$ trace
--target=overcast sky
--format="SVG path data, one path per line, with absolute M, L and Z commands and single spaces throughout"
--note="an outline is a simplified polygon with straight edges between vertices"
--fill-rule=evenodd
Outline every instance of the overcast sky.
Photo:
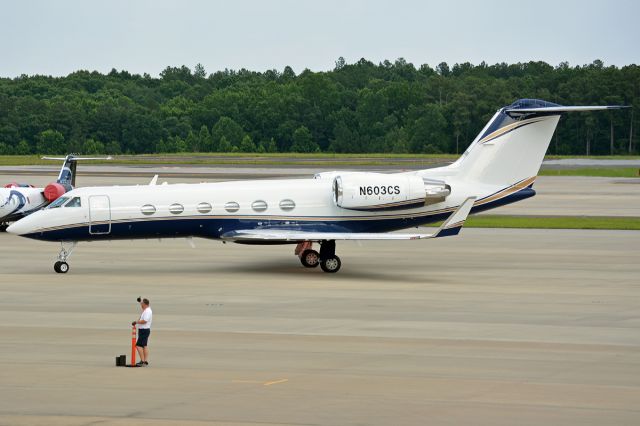
M 203 64 L 208 73 L 223 69 L 281 70 L 288 64 L 298 73 L 304 69 L 330 70 L 341 55 L 350 63 L 363 57 L 375 62 L 402 57 L 416 65 L 460 62 L 487 63 L 543 60 L 554 65 L 566 60 L 572 65 L 589 63 L 596 59 L 619 66 L 640 62 L 640 0 L 586 0 L 486 1 L 352 0 L 246 0 L 242 1 L 158 0 L 0 0 L 0 76 L 13 77 L 23 74 L 65 75 L 79 69 L 97 70 L 104 73 L 114 68 L 157 76 L 166 66 Z

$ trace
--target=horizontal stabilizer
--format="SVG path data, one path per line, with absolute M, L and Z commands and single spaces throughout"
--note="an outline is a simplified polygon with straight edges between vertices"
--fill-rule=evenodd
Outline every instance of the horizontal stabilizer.
M 629 108 L 631 106 L 613 105 L 607 106 L 553 106 L 549 107 L 527 108 L 505 108 L 505 113 L 553 113 L 576 112 L 587 111 L 610 110 Z
M 79 157 L 75 156 L 61 157 L 50 157 L 44 156 L 40 159 L 49 160 L 69 161 L 88 160 L 110 160 L 114 159 L 110 156 L 104 157 Z
M 76 168 L 79 160 L 111 160 L 112 156 L 104 157 L 79 157 L 74 154 L 70 154 L 65 157 L 49 157 L 45 156 L 41 159 L 50 160 L 57 160 L 64 161 L 56 182 L 67 187 L 75 188 Z

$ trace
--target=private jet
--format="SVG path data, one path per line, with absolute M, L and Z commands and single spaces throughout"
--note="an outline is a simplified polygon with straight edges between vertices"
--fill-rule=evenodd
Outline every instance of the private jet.
M 336 253 L 336 240 L 420 240 L 458 235 L 469 213 L 477 213 L 535 196 L 533 185 L 561 115 L 568 112 L 616 109 L 622 106 L 564 106 L 536 99 L 521 99 L 497 111 L 459 159 L 448 166 L 393 174 L 353 171 L 322 172 L 305 179 L 241 181 L 213 183 L 157 185 L 157 175 L 149 185 L 113 187 L 85 187 L 66 192 L 47 207 L 11 225 L 7 232 L 29 238 L 62 243 L 54 269 L 58 274 L 69 271 L 68 259 L 78 241 L 198 237 L 253 245 L 295 244 L 295 253 L 305 268 L 319 267 L 326 273 L 336 273 L 343 263 Z M 411 232 L 394 232 L 444 221 L 433 233 Z
M 58 198 L 63 194 L 72 190 L 75 186 L 75 180 L 77 161 L 81 160 L 96 159 L 110 159 L 110 157 L 106 158 L 99 158 L 79 157 L 72 154 L 62 158 L 50 157 L 43 157 L 43 159 L 50 160 L 59 160 L 63 161 L 57 180 L 43 188 L 38 188 L 28 184 L 11 183 L 0 189 L 0 231 L 5 231 L 10 223 L 18 220 L 44 207 Z

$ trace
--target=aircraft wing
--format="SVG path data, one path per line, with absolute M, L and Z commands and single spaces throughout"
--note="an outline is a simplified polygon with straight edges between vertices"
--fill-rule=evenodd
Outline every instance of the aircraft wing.
M 359 233 L 337 232 L 317 232 L 271 229 L 257 229 L 253 230 L 239 230 L 226 233 L 222 235 L 222 240 L 241 241 L 312 241 L 335 240 L 409 240 L 425 238 L 429 238 L 431 234 L 406 234 L 398 233 L 394 234 L 388 233 Z
M 474 203 L 476 197 L 471 197 L 466 199 L 448 219 L 439 227 L 437 231 L 431 234 L 405 233 L 382 233 L 316 232 L 292 230 L 270 229 L 252 229 L 231 231 L 222 235 L 221 239 L 238 242 L 247 241 L 312 241 L 335 240 L 412 240 L 433 238 L 457 235 L 461 229 Z

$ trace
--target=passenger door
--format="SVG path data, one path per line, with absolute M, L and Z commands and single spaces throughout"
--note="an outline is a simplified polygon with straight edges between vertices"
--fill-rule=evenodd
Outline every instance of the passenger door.
M 104 195 L 95 195 L 89 197 L 89 233 L 93 235 L 109 234 L 111 230 L 111 219 L 110 200 L 108 196 Z

